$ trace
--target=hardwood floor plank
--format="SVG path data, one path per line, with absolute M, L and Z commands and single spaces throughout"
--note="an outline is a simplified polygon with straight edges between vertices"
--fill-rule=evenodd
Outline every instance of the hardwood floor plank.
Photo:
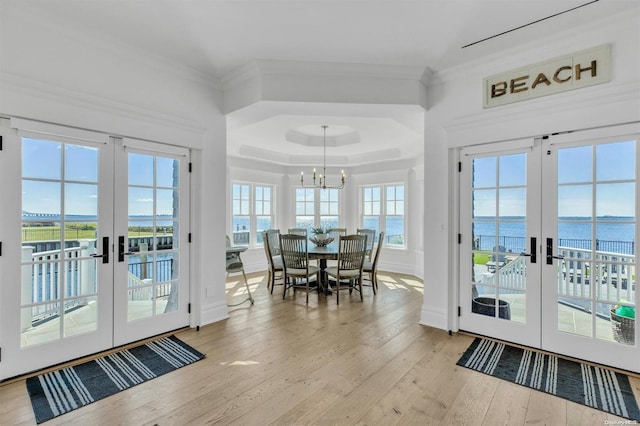
M 483 420 L 483 425 L 489 426 L 498 425 L 502 425 L 507 426 L 524 424 L 525 422 L 531 390 L 523 386 L 500 380 L 498 384 L 486 414 Z
M 500 380 L 454 364 L 473 340 L 472 336 L 444 332 L 418 324 L 423 301 L 422 287 L 414 276 L 382 272 L 379 295 L 373 296 L 370 288 L 365 289 L 364 302 L 341 293 L 341 305 L 337 307 L 335 296 L 311 295 L 307 306 L 304 293 L 290 294 L 282 301 L 281 285 L 271 295 L 266 288 L 266 275 L 258 273 L 248 276 L 256 303 L 230 308 L 229 319 L 195 329 L 179 331 L 178 337 L 207 355 L 203 360 L 52 420 L 47 425 L 95 425 L 110 424 L 159 426 L 217 424 L 258 425 L 390 425 L 497 424 L 600 424 L 624 420 L 611 415 Z M 0 425 L 35 424 L 24 379 L 0 385 Z M 228 290 L 232 293 L 244 291 L 239 281 L 232 276 Z M 640 396 L 640 378 L 631 378 L 633 390 Z M 232 300 L 242 300 L 239 292 Z
M 530 393 L 529 406 L 525 420 L 526 424 L 567 424 L 567 401 L 542 392 L 532 390 Z

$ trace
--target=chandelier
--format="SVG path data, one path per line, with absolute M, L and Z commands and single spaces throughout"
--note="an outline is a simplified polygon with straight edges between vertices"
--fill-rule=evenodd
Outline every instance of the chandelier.
M 310 188 L 333 189 L 340 189 L 344 188 L 345 182 L 345 174 L 343 169 L 341 172 L 341 183 L 338 185 L 326 185 L 326 133 L 327 125 L 322 125 L 323 133 L 323 168 L 322 173 L 317 178 L 315 167 L 313 170 L 313 183 L 312 185 L 304 183 L 304 172 L 301 172 L 300 182 L 303 188 Z

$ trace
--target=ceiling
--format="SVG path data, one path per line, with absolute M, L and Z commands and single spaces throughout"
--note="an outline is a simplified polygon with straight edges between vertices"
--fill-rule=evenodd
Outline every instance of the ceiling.
M 605 16 L 637 7 L 637 0 L 426 0 L 419 1 L 389 0 L 252 0 L 138 0 L 1 0 L 5 2 L 19 2 L 48 15 L 87 29 L 92 34 L 124 43 L 153 55 L 181 64 L 206 75 L 222 78 L 255 59 L 272 60 L 418 66 L 438 71 L 469 62 L 491 53 L 535 40 L 544 34 L 557 32 Z M 328 163 L 354 165 L 366 162 L 377 155 L 395 155 L 405 159 L 422 153 L 423 135 L 421 111 L 401 106 L 389 107 L 357 105 L 278 104 L 266 102 L 234 112 L 228 116 L 228 154 L 265 159 L 278 164 L 310 163 L 322 153 L 321 148 L 287 141 L 287 134 L 296 129 L 319 129 L 324 124 L 329 125 L 328 133 L 342 129 L 355 134 L 358 142 L 327 149 Z M 521 26 L 518 30 L 463 48 L 467 45 Z M 525 25 L 558 14 L 530 26 Z M 567 13 L 560 12 L 585 5 Z

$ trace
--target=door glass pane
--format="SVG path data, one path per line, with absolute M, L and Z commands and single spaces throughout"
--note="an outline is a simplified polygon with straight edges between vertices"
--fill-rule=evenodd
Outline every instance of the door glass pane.
M 526 250 L 527 219 L 526 190 L 526 169 L 527 153 L 480 158 L 473 160 L 472 204 L 473 236 L 472 242 L 473 258 L 472 289 L 471 312 L 477 314 L 518 322 L 526 322 L 526 257 L 519 255 Z
M 635 140 L 560 149 L 558 153 L 558 207 L 557 228 L 558 236 L 557 253 L 562 259 L 557 260 L 558 302 L 558 330 L 586 337 L 631 345 L 635 327 L 630 317 L 635 315 L 635 287 L 636 185 Z
M 127 256 L 128 268 L 128 301 L 127 318 L 129 322 L 161 315 L 167 312 L 178 310 L 180 277 L 178 271 L 180 211 L 180 187 L 179 174 L 180 160 L 158 156 L 128 153 L 129 171 L 135 174 L 129 178 L 128 233 L 128 251 L 133 254 Z M 243 185 L 234 185 L 234 199 L 240 212 L 244 210 L 243 202 L 246 190 Z M 234 216 L 234 226 L 245 227 L 249 224 L 240 222 L 241 216 Z
M 93 147 L 42 140 L 22 138 L 22 266 L 21 289 L 21 347 L 63 339 L 68 336 L 81 334 L 97 329 L 98 283 L 97 260 L 90 255 L 98 253 L 97 243 L 98 227 L 98 195 L 97 184 L 99 151 Z

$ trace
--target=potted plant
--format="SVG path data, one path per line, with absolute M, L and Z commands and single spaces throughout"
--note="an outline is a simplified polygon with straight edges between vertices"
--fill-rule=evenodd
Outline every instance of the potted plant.
M 326 239 L 329 230 L 325 227 L 321 226 L 315 226 L 317 227 L 312 227 L 311 230 L 312 234 L 319 240 Z
M 331 229 L 323 226 L 317 226 L 310 229 L 313 235 L 310 239 L 315 245 L 319 247 L 323 247 L 331 243 L 334 240 L 328 234 Z

